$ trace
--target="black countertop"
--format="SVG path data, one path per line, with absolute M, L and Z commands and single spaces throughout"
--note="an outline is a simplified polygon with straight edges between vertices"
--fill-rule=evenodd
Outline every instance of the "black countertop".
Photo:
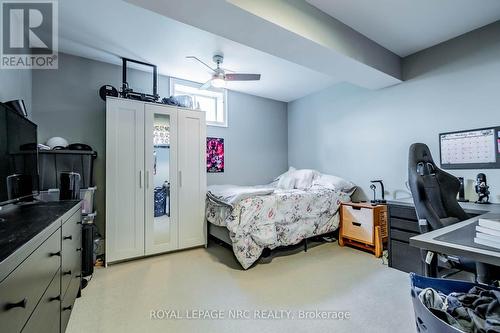
M 63 216 L 66 212 L 80 202 L 76 200 L 67 200 L 69 201 L 45 202 L 39 202 L 7 206 L 2 208 L 0 212 L 0 263 L 42 231 L 58 219 Z

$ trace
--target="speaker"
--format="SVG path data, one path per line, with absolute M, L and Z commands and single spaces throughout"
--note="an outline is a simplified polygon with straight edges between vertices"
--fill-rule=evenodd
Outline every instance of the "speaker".
M 82 227 L 82 277 L 86 277 L 92 275 L 94 271 L 94 235 L 96 228 L 94 224 L 84 223 Z
M 100 87 L 99 91 L 99 95 L 101 98 L 101 99 L 105 101 L 107 96 L 118 97 L 118 92 L 116 88 L 110 85 L 104 85 Z
M 464 178 L 462 177 L 458 177 L 458 179 L 460 183 L 460 185 L 458 197 L 458 202 L 467 202 L 470 200 L 465 199 L 465 189 Z

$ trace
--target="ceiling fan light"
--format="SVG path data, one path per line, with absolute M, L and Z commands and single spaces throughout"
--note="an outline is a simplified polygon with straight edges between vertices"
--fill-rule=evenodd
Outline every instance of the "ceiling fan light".
M 221 78 L 217 77 L 216 77 L 212 79 L 211 83 L 213 87 L 218 88 L 224 88 L 226 84 L 225 80 Z

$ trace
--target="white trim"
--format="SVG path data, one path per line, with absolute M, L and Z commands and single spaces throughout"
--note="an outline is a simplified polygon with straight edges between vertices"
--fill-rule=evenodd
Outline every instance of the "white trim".
M 213 92 L 218 94 L 221 93 L 223 94 L 223 122 L 218 122 L 206 121 L 207 126 L 222 127 L 228 127 L 228 98 L 227 89 L 218 89 L 213 87 L 206 90 L 209 92 Z M 187 86 L 195 88 L 199 88 L 204 84 L 196 82 L 177 78 L 173 77 L 169 77 L 169 92 L 170 96 L 174 96 L 174 87 L 175 83 L 181 84 Z

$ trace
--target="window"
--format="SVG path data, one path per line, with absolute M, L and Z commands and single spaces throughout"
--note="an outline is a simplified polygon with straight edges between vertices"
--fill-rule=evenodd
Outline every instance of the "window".
M 206 120 L 208 125 L 227 127 L 227 94 L 226 90 L 212 89 L 212 88 L 204 90 L 199 89 L 202 85 L 202 84 L 170 77 L 170 95 L 174 96 L 187 95 L 191 97 L 193 102 L 193 108 L 205 111 L 206 113 Z

